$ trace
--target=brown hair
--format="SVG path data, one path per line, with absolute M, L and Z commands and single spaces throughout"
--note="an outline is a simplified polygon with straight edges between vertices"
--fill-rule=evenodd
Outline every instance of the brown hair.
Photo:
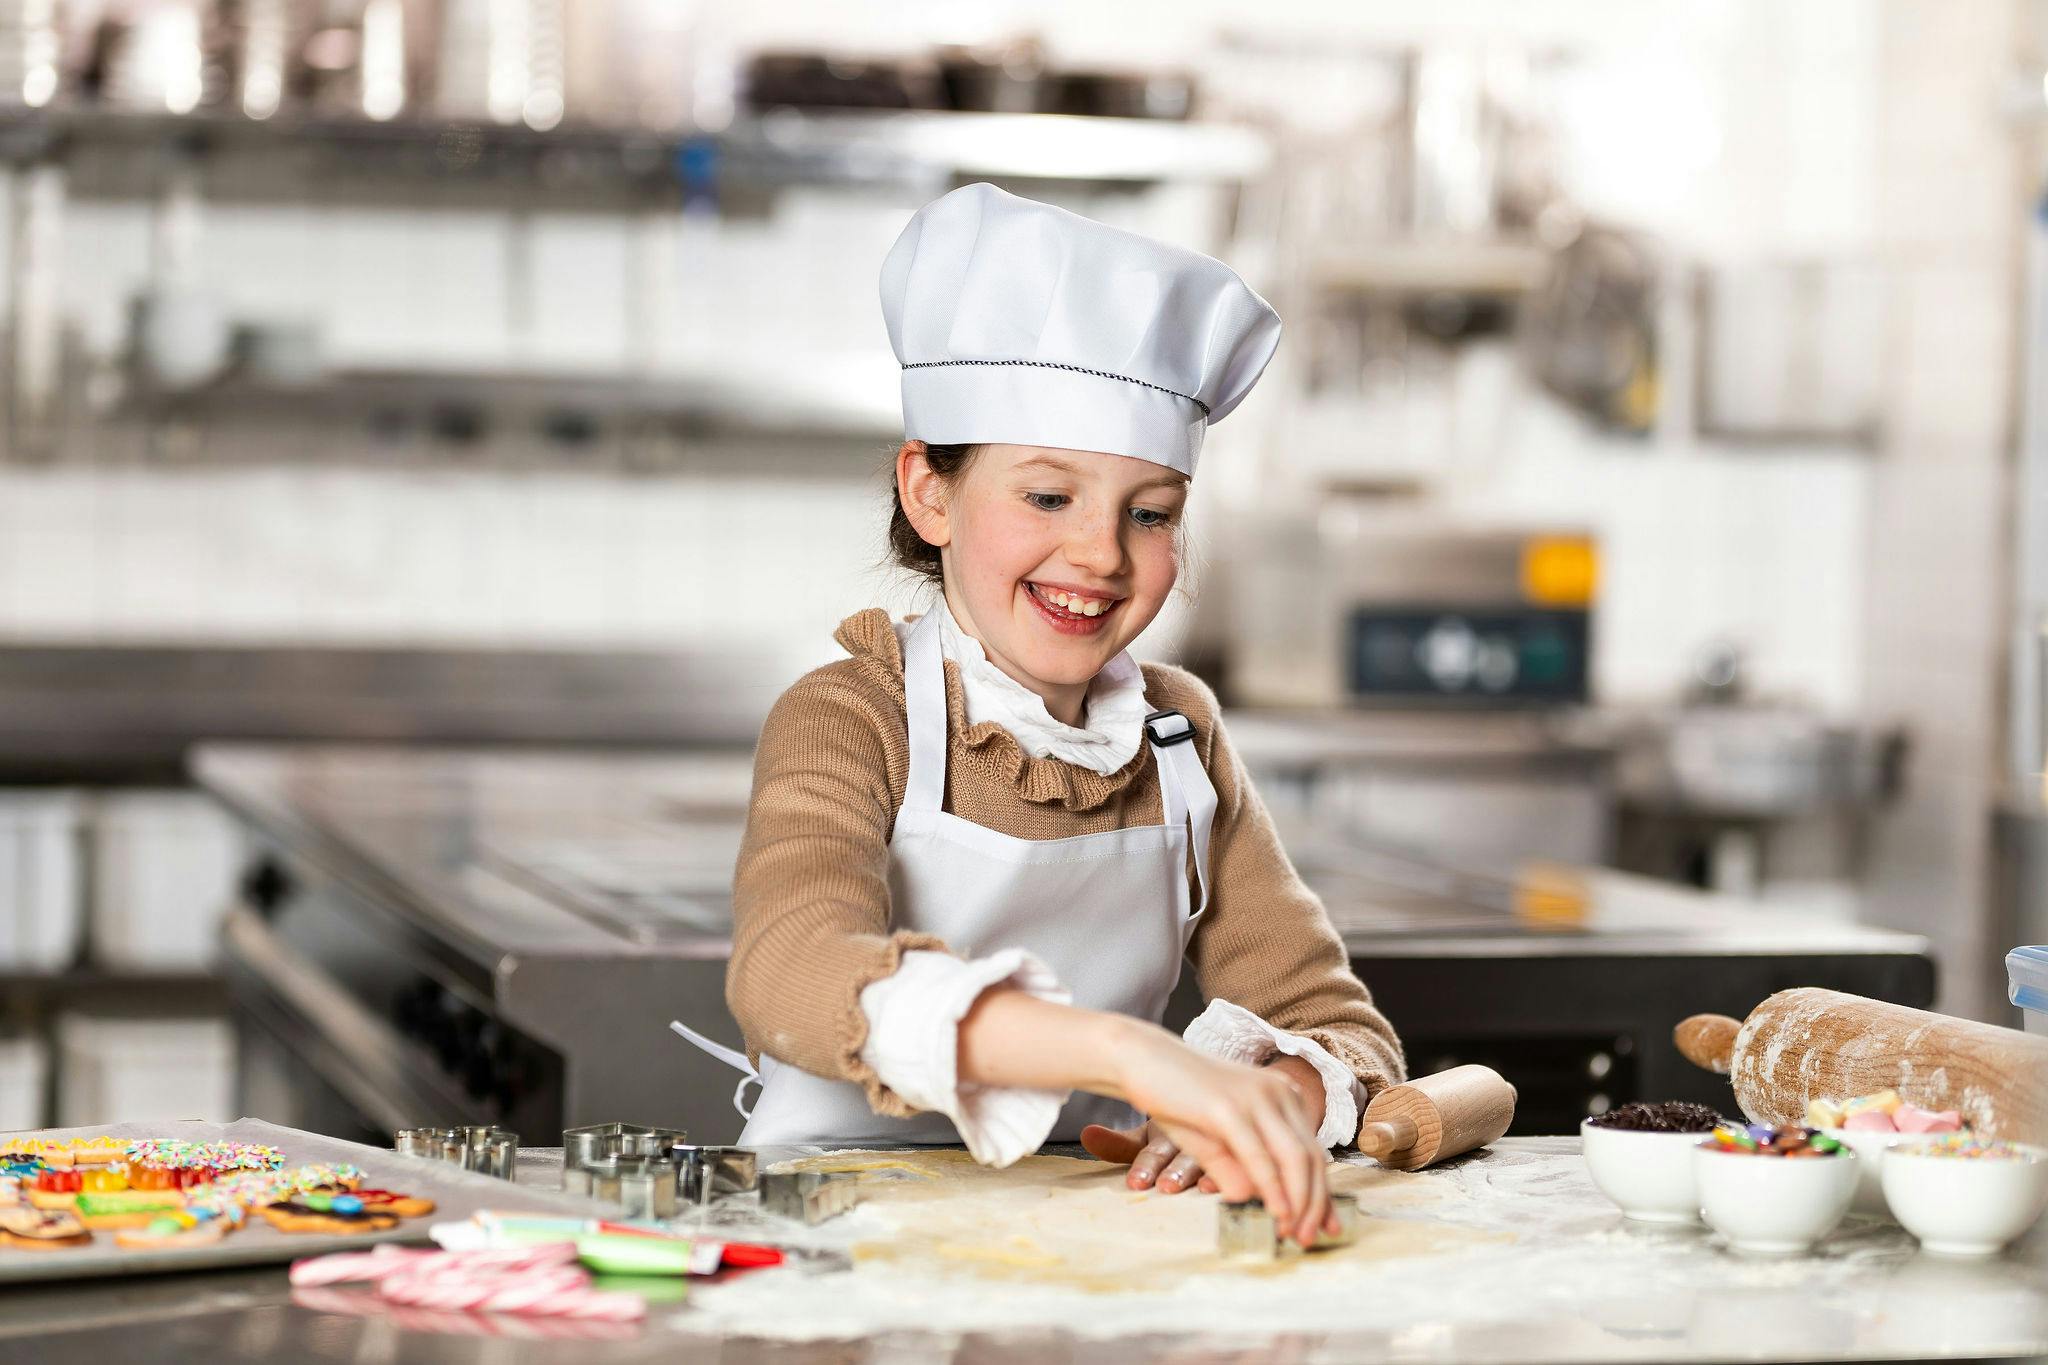
M 910 521 L 902 504 L 900 488 L 892 488 L 892 510 L 887 535 L 890 558 L 895 564 L 936 584 L 943 584 L 941 548 L 924 541 Z M 978 444 L 927 444 L 925 458 L 930 469 L 949 487 L 957 480 L 980 449 Z

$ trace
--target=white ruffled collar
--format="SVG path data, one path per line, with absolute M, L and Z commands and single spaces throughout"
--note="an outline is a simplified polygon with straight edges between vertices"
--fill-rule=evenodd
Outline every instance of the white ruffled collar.
M 980 643 L 961 629 L 941 594 L 932 609 L 939 619 L 941 653 L 958 666 L 968 724 L 994 721 L 1012 735 L 1028 756 L 1057 759 L 1103 775 L 1117 772 L 1133 758 L 1142 743 L 1144 719 L 1151 709 L 1145 698 L 1143 673 L 1126 650 L 1110 660 L 1089 685 L 1081 727 L 1069 726 L 1051 716 L 1042 698 L 991 663 Z M 906 641 L 912 622 L 894 623 L 899 640 Z

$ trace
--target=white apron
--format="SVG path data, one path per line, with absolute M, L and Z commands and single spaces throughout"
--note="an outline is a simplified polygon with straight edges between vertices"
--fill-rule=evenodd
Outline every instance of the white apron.
M 928 613 L 911 631 L 905 647 L 906 712 L 910 755 L 905 798 L 890 839 L 892 928 L 935 935 L 962 957 L 975 958 L 1015 946 L 1042 958 L 1080 1007 L 1119 1012 L 1158 1023 L 1179 977 L 1185 952 L 1207 900 L 1209 835 L 1218 799 L 1192 744 L 1193 728 L 1179 712 L 1154 712 L 1145 725 L 1159 773 L 1164 811 L 1163 824 L 1043 841 L 1017 839 L 943 811 L 948 745 L 948 711 L 937 621 Z M 758 1076 L 762 1089 L 739 1141 L 744 1144 L 958 1143 L 960 1138 L 951 1120 L 933 1112 L 902 1119 L 873 1114 L 859 1084 L 822 1078 L 764 1055 Z M 1137 1115 L 1122 1102 L 1077 1092 L 1064 1107 L 1048 1141 L 1073 1141 L 1087 1122 L 1129 1126 Z M 749 1073 L 745 1057 L 677 1024 L 676 1032 Z M 1191 840 L 1202 904 L 1191 907 L 1187 871 Z

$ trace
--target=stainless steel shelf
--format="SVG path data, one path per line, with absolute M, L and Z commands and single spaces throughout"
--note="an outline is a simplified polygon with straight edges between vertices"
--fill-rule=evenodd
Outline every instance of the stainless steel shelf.
M 1552 254 L 1534 243 L 1498 239 L 1494 241 L 1389 241 L 1324 255 L 1311 262 L 1310 277 L 1317 286 L 1332 290 L 1397 294 L 1452 292 L 1473 295 L 1519 296 L 1540 287 L 1551 267 Z
M 315 418 L 354 422 L 376 413 L 414 413 L 474 409 L 500 422 L 565 420 L 654 422 L 699 436 L 854 438 L 855 442 L 893 440 L 902 430 L 893 367 L 810 364 L 801 386 L 781 372 L 667 373 L 640 378 L 566 372 L 432 368 L 413 370 L 340 370 L 302 382 L 288 383 L 233 376 L 191 392 L 135 395 L 124 407 L 135 415 L 217 416 L 260 421 Z
M 260 121 L 225 115 L 174 116 L 73 108 L 16 114 L 0 122 L 0 162 L 61 161 L 74 169 L 74 197 L 122 198 L 152 193 L 170 164 L 206 169 L 206 191 L 226 196 L 343 195 L 425 185 L 561 197 L 669 198 L 804 185 L 932 185 L 963 176 L 1136 184 L 1170 180 L 1233 181 L 1265 167 L 1271 151 L 1262 133 L 1238 126 L 1137 119 L 919 111 L 822 113 L 782 110 L 744 117 L 724 130 L 672 133 L 585 127 L 539 133 L 523 127 L 448 120 L 393 121 L 296 117 Z

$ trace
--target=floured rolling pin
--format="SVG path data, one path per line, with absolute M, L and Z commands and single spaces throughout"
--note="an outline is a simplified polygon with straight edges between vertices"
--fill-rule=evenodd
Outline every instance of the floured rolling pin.
M 1471 1151 L 1501 1138 L 1513 1120 L 1517 1090 L 1502 1075 L 1484 1066 L 1466 1064 L 1385 1089 L 1368 1103 L 1357 1138 L 1358 1150 L 1390 1169 L 1412 1171 Z
M 1804 1124 L 1809 1100 L 1840 1101 L 1892 1088 L 1907 1102 L 1928 1110 L 1956 1110 L 1981 1136 L 2048 1144 L 2048 1038 L 1818 988 L 1801 988 L 1776 993 L 1757 1006 L 1742 1023 L 1721 1015 L 1693 1015 L 1674 1028 L 1674 1043 L 1689 1061 L 1731 1078 L 1736 1101 L 1752 1123 Z

